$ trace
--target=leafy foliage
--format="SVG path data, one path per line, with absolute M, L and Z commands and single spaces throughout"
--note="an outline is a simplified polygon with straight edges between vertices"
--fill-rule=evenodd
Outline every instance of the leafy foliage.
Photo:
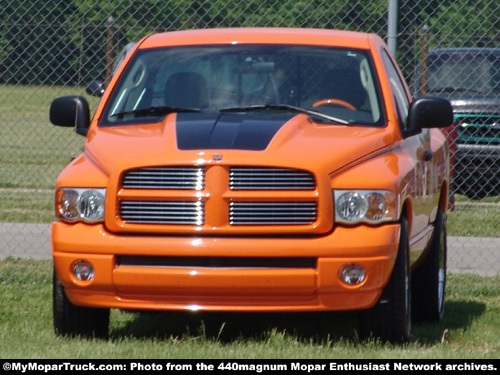
M 103 79 L 112 54 L 116 55 L 129 42 L 138 40 L 149 33 L 181 29 L 250 26 L 334 28 L 373 32 L 385 37 L 387 27 L 387 0 L 359 0 L 355 2 L 344 0 L 288 0 L 285 4 L 277 0 L 250 0 L 238 2 L 203 0 L 176 0 L 165 2 L 150 0 L 137 1 L 133 0 L 8 0 L 0 3 L 0 83 L 19 84 L 81 84 L 97 78 Z M 420 33 L 425 22 L 430 28 L 432 37 L 431 44 L 446 43 L 456 43 L 457 38 L 468 43 L 493 44 L 499 30 L 498 5 L 496 1 L 444 0 L 399 0 L 398 58 L 405 71 L 418 56 Z M 475 17 L 463 17 L 472 13 Z

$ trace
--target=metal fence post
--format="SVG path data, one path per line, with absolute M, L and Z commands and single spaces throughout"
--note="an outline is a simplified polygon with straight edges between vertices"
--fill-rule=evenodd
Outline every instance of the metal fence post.
M 114 19 L 111 15 L 107 20 L 107 29 L 106 52 L 106 79 L 105 77 L 106 86 L 110 82 L 113 72 L 113 49 L 114 23 Z
M 397 39 L 398 17 L 398 0 L 388 0 L 388 30 L 387 41 L 389 50 L 395 58 L 396 57 L 397 47 Z

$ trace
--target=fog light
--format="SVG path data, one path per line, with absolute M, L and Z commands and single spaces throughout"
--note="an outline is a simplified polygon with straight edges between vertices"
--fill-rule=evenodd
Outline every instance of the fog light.
M 345 264 L 340 270 L 340 275 L 341 279 L 345 284 L 350 285 L 356 285 L 362 283 L 365 279 L 366 273 L 365 269 L 361 266 L 356 264 Z
M 85 260 L 76 260 L 78 261 L 73 262 L 71 267 L 73 275 L 74 275 L 77 280 L 82 281 L 91 281 L 94 277 L 95 276 L 94 269 L 91 263 Z

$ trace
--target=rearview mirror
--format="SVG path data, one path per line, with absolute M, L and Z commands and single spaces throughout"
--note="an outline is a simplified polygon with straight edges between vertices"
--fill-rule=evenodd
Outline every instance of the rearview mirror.
M 99 80 L 93 80 L 87 85 L 86 90 L 87 93 L 92 96 L 102 97 L 105 91 L 105 87 L 103 82 Z
M 453 124 L 453 109 L 451 103 L 447 100 L 443 98 L 433 97 L 422 97 L 416 99 L 411 103 L 408 116 L 408 130 L 413 131 L 418 131 L 425 128 L 443 128 Z
M 76 133 L 83 135 L 87 134 L 90 122 L 90 114 L 88 102 L 82 96 L 64 96 L 53 100 L 51 104 L 49 113 L 50 117 L 50 120 L 54 125 L 66 127 L 75 127 Z

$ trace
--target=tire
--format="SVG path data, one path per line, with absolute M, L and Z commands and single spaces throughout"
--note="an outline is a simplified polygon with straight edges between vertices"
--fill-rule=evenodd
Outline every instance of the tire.
M 439 210 L 434 225 L 434 232 L 433 237 L 428 254 L 422 264 L 413 272 L 412 279 L 412 299 L 413 317 L 416 322 L 427 322 L 436 323 L 442 320 L 444 313 L 445 304 L 447 243 L 446 224 L 446 216 L 442 210 Z
M 62 285 L 59 280 L 54 269 L 53 276 L 53 317 L 54 327 L 56 335 L 67 336 L 80 336 L 88 338 L 101 338 L 106 339 L 108 336 L 110 309 L 81 307 L 73 304 L 69 301 Z
M 394 343 L 403 343 L 410 340 L 411 320 L 411 284 L 409 256 L 408 227 L 406 218 L 402 217 L 400 224 L 401 228 L 398 250 L 393 270 L 388 283 L 384 289 L 380 298 L 374 307 L 370 309 L 362 311 L 360 317 L 360 334 L 363 339 L 372 337 Z

